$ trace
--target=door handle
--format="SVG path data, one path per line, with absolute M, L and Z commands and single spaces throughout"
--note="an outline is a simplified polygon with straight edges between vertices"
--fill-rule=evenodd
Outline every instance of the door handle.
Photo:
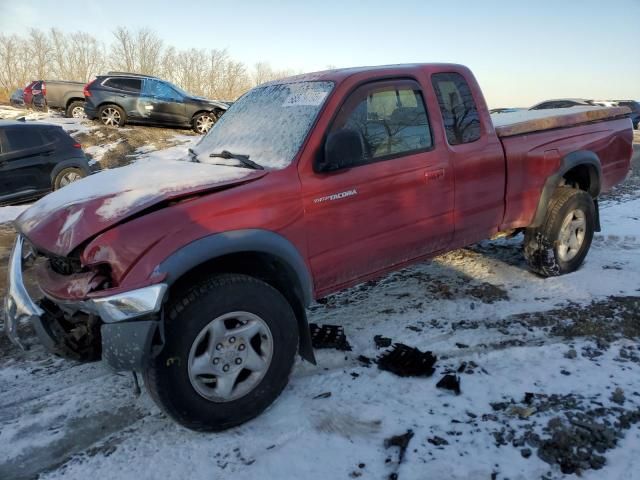
M 53 150 L 49 150 L 51 151 L 46 151 L 41 154 L 44 156 L 51 156 L 53 152 Z
M 425 179 L 427 182 L 437 180 L 443 179 L 445 175 L 445 171 L 443 168 L 439 168 L 441 169 L 432 170 L 425 172 Z

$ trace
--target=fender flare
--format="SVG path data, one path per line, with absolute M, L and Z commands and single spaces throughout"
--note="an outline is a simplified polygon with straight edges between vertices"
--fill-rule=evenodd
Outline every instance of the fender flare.
M 65 95 L 62 108 L 67 109 L 72 102 L 77 101 L 85 102 L 85 100 L 83 96 L 82 97 L 78 96 L 76 92 L 75 92 Z
M 304 359 L 316 364 L 313 352 L 305 308 L 313 301 L 313 279 L 302 256 L 294 245 L 284 237 L 274 232 L 262 229 L 244 229 L 213 234 L 194 241 L 174 252 L 159 265 L 156 270 L 160 273 L 166 274 L 165 282 L 170 286 L 190 270 L 208 261 L 230 254 L 246 252 L 257 252 L 271 255 L 277 258 L 290 267 L 298 283 L 303 308 L 299 310 L 295 308 L 300 335 L 300 354 Z
M 600 160 L 594 152 L 585 150 L 579 150 L 566 155 L 561 161 L 558 170 L 547 178 L 544 185 L 540 196 L 535 214 L 532 222 L 528 228 L 537 228 L 543 224 L 551 197 L 560 184 L 563 177 L 567 172 L 579 165 L 586 165 L 590 167 L 591 177 L 591 186 L 590 193 L 596 203 L 596 231 L 599 231 L 599 218 L 597 204 L 597 198 L 601 189 L 601 183 L 602 169 Z

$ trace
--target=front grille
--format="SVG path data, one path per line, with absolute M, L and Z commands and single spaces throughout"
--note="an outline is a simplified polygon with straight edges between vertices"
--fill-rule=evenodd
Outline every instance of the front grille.
M 49 256 L 49 263 L 53 271 L 59 274 L 64 275 L 70 275 L 82 272 L 82 267 L 79 259 L 75 258 L 55 256 Z

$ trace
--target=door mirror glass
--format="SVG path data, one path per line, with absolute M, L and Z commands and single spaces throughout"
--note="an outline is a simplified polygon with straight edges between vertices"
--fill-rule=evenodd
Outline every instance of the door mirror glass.
M 328 172 L 351 167 L 360 164 L 364 157 L 364 144 L 362 136 L 359 132 L 349 129 L 343 129 L 334 132 L 329 135 L 325 144 L 323 161 L 319 162 L 317 170 L 320 172 Z

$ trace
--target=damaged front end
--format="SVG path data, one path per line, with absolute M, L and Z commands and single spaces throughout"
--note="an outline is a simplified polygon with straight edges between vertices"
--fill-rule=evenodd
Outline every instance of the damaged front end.
M 44 255 L 45 259 L 38 267 L 39 286 L 45 297 L 36 304 L 28 293 L 23 281 L 23 264 L 34 254 L 22 235 L 18 235 L 10 260 L 8 279 L 8 293 L 5 301 L 6 321 L 6 332 L 13 343 L 23 348 L 19 336 L 18 327 L 20 322 L 31 321 L 43 345 L 58 355 L 83 361 L 105 360 L 115 370 L 139 370 L 143 365 L 150 350 L 151 342 L 158 329 L 159 312 L 167 289 L 166 284 L 157 284 L 135 290 L 108 295 L 110 284 L 109 272 L 104 265 L 97 268 L 84 268 L 78 258 Z

